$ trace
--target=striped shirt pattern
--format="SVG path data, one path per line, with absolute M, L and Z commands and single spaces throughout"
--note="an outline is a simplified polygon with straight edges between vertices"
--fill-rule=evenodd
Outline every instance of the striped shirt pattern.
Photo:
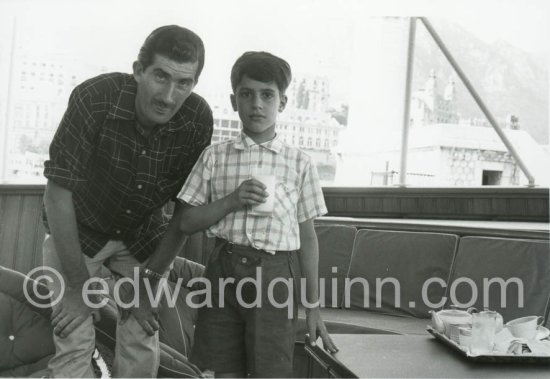
M 242 182 L 250 178 L 251 173 L 258 172 L 274 174 L 277 178 L 275 192 L 275 206 L 272 216 L 260 216 L 252 215 L 247 208 L 229 214 L 208 229 L 207 234 L 212 237 L 216 236 L 240 245 L 250 246 L 270 252 L 298 250 L 300 248 L 299 223 L 321 216 L 327 212 L 316 168 L 311 158 L 300 150 L 286 144 L 278 137 L 259 145 L 242 132 L 240 136 L 233 140 L 215 144 L 205 149 L 189 176 L 178 196 L 180 200 L 195 206 L 203 205 L 220 199 L 235 191 Z
M 174 199 L 203 149 L 209 145 L 213 129 L 212 113 L 206 101 L 196 94 L 192 94 L 168 123 L 155 127 L 149 135 L 137 123 L 135 115 L 135 103 L 137 84 L 131 74 L 112 73 L 98 76 L 83 83 L 75 88 L 70 97 L 68 107 L 50 146 L 50 159 L 45 162 L 44 176 L 63 187 L 72 190 L 81 246 L 84 253 L 92 258 L 109 240 L 122 240 L 138 260 L 144 260 L 153 252 L 165 231 L 168 221 L 161 209 L 168 200 Z M 45 225 L 48 231 L 47 215 L 43 212 Z

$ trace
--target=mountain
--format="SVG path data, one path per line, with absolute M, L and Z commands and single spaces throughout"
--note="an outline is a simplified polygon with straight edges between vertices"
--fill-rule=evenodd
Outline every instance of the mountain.
M 526 131 L 541 144 L 548 144 L 549 135 L 548 120 L 548 71 L 543 60 L 503 41 L 492 43 L 486 43 L 462 28 L 454 24 L 433 21 L 433 26 L 495 118 L 500 121 L 511 114 L 518 116 L 520 128 Z M 484 118 L 479 108 L 421 22 L 418 22 L 415 51 L 413 90 L 423 88 L 431 69 L 435 70 L 441 94 L 451 74 L 455 77 L 457 108 L 462 118 Z

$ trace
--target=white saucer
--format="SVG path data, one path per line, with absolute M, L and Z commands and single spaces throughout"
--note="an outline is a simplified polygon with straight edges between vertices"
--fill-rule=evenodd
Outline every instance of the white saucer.
M 538 326 L 537 329 L 537 334 L 535 338 L 538 340 L 540 340 L 548 337 L 549 335 L 550 337 L 550 330 L 547 328 L 543 326 Z

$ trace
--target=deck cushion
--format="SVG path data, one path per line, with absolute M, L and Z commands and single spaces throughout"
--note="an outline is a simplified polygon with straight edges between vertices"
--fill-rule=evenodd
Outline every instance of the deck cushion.
M 49 316 L 51 312 L 51 308 L 38 308 L 27 302 L 23 290 L 25 275 L 13 270 L 0 266 L 0 374 L 10 376 L 25 376 L 45 368 L 50 357 L 55 353 Z M 178 297 L 175 308 L 164 307 L 161 311 L 160 320 L 163 330 L 159 333 L 161 350 L 160 357 L 159 377 L 198 377 L 201 373 L 185 356 L 193 342 L 193 322 L 196 316 L 196 310 L 189 308 L 185 303 L 186 289 L 182 288 Z M 96 339 L 107 348 L 114 351 L 117 320 L 117 309 L 112 298 L 109 303 L 101 309 L 101 319 L 96 325 Z M 203 267 L 179 258 L 174 265 L 173 279 L 183 274 L 185 284 L 192 276 L 201 275 Z M 34 281 L 28 280 L 27 287 L 32 287 Z M 171 288 L 174 289 L 174 283 L 170 283 Z
M 20 366 L 29 365 L 55 352 L 52 336 L 53 332 L 48 320 L 34 312 L 27 305 L 19 302 L 0 291 L 0 371 L 14 368 Z
M 546 240 L 532 240 L 480 237 L 462 237 L 460 241 L 446 295 L 449 304 L 454 303 L 463 307 L 474 306 L 479 309 L 487 308 L 500 312 L 503 316 L 505 322 L 511 319 L 527 315 L 547 316 L 550 293 L 550 242 Z M 495 280 L 508 284 L 504 287 L 496 282 L 484 285 L 484 279 L 490 281 Z M 501 292 L 501 288 L 505 288 L 505 297 Z M 476 288 L 477 295 L 472 288 Z M 519 300 L 523 297 L 523 303 Z
M 421 318 L 382 314 L 378 312 L 372 312 L 359 309 L 343 309 L 325 308 L 320 311 L 329 333 L 354 334 L 354 333 L 365 334 L 407 334 L 422 335 L 426 334 L 426 327 L 430 324 L 430 320 Z M 305 313 L 304 309 L 300 309 L 298 327 L 300 327 L 300 320 L 305 317 Z M 297 340 L 303 340 L 303 336 L 301 339 L 297 338 Z
M 452 262 L 458 239 L 457 235 L 433 233 L 372 230 L 364 229 L 357 232 L 348 276 L 350 280 L 362 280 L 364 284 L 356 283 L 350 285 L 349 306 L 392 315 L 412 316 L 424 318 L 429 318 L 429 310 L 442 306 L 445 287 L 440 281 L 426 286 L 426 295 L 423 297 L 423 286 L 430 280 L 437 280 L 447 283 Z M 345 300 L 343 306 L 347 308 Z
M 324 286 L 320 287 L 320 291 L 324 291 L 324 305 L 327 307 L 338 307 L 341 303 L 343 298 L 344 282 L 350 263 L 356 231 L 355 227 L 340 225 L 319 225 L 315 227 L 319 243 L 319 279 L 324 280 Z M 336 286 L 332 285 L 335 280 Z

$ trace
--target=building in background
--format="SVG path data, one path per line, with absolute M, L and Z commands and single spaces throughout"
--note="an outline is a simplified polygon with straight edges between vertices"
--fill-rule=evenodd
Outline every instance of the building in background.
M 3 178 L 8 181 L 16 181 L 29 179 L 42 180 L 43 161 L 48 159 L 48 147 L 66 108 L 70 93 L 76 85 L 91 77 L 109 71 L 104 67 L 91 67 L 82 62 L 61 57 L 57 60 L 21 55 L 14 59 L 12 70 L 13 74 L 9 92 L 10 99 L 7 114 L 7 139 L 3 153 L 6 170 Z M 281 115 L 277 127 L 277 132 L 285 142 L 292 146 L 300 147 L 315 159 L 322 181 L 332 181 L 335 175 L 336 163 L 334 151 L 338 145 L 339 133 L 344 127 L 333 118 L 329 110 L 329 80 L 323 77 L 305 76 L 295 78 L 288 88 L 289 102 L 285 110 Z M 229 95 L 219 93 L 208 96 L 214 115 L 214 130 L 212 141 L 214 143 L 236 137 L 242 128 L 237 113 L 230 108 Z
M 456 92 L 454 79 L 450 77 L 444 88 L 440 89 L 437 77 L 432 69 L 424 88 L 411 94 L 410 124 L 408 144 L 406 186 L 476 186 L 489 185 L 514 186 L 526 184 L 527 180 L 522 174 L 517 162 L 502 142 L 493 128 L 485 119 L 462 119 L 455 104 Z M 344 185 L 369 185 L 378 186 L 399 185 L 400 149 L 396 147 L 395 141 L 400 141 L 401 135 L 393 134 L 393 145 L 381 142 L 378 150 L 371 153 L 341 151 L 338 170 L 338 181 Z M 515 115 L 510 115 L 496 119 L 507 136 L 537 180 L 537 184 L 546 185 L 550 184 L 550 176 L 544 165 L 550 158 L 548 152 L 525 131 L 521 130 L 519 120 Z
M 433 69 L 431 69 L 429 78 L 426 82 L 424 88 L 416 91 L 411 95 L 410 112 L 411 126 L 424 125 L 443 123 L 454 124 L 458 122 L 459 118 L 455 100 L 456 95 L 455 81 L 453 75 L 449 78 L 447 83 L 444 88 L 443 93 L 440 92 L 438 80 Z
M 520 171 L 516 162 L 493 129 L 460 124 L 435 124 L 417 127 L 410 130 L 406 184 L 412 186 L 473 186 L 492 185 L 515 186 L 520 184 Z M 377 161 L 380 169 L 371 173 L 370 185 L 397 185 L 399 180 L 400 156 L 399 151 L 387 151 L 376 154 L 372 159 Z M 507 135 L 515 147 L 530 146 L 537 143 L 524 131 L 508 130 Z
M 107 71 L 106 67 L 96 67 L 69 57 L 46 58 L 24 54 L 16 54 L 12 60 L 11 77 L 8 93 L 9 101 L 6 101 L 4 133 L 6 139 L 2 153 L 5 164 L 4 179 L 8 181 L 23 179 L 27 177 L 42 177 L 43 164 L 38 164 L 48 158 L 48 147 L 67 106 L 69 95 L 76 85 L 89 78 Z

